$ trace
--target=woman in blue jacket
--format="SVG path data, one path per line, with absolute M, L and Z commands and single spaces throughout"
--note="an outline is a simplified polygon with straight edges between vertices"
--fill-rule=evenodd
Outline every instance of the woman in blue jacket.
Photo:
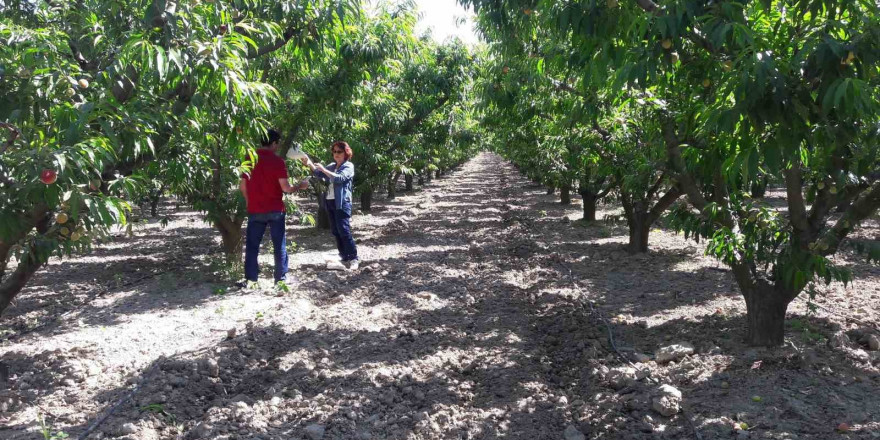
M 336 239 L 338 251 L 341 261 L 329 261 L 326 268 L 334 270 L 357 269 L 359 264 L 356 246 L 351 233 L 350 224 L 352 209 L 352 190 L 354 174 L 354 166 L 350 161 L 353 154 L 351 148 L 346 142 L 338 141 L 331 146 L 334 162 L 326 166 L 315 164 L 306 156 L 300 160 L 310 168 L 316 177 L 322 179 L 328 186 L 325 202 L 331 224 L 332 233 Z

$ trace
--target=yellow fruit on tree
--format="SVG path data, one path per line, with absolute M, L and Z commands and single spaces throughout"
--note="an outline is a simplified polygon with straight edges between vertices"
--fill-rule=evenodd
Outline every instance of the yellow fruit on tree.
M 618 0 L 607 0 L 607 4 L 608 8 L 615 8 L 619 5 Z
M 818 182 L 817 184 L 817 188 L 820 190 L 824 189 L 825 185 L 824 182 Z
M 723 62 L 723 69 L 728 72 L 732 70 L 733 66 L 733 62 L 729 60 Z
M 672 48 L 673 44 L 671 40 L 669 39 L 664 39 L 663 41 L 662 39 L 661 45 L 663 48 L 668 50 L 668 49 Z
M 707 87 L 706 88 L 710 87 L 712 83 L 710 79 L 707 78 L 702 81 L 702 83 L 703 87 Z
M 70 237 L 72 241 L 77 241 L 83 236 L 78 232 L 73 232 Z
M 70 232 L 70 230 L 66 227 L 61 227 L 59 230 L 59 234 L 66 237 Z
M 63 224 L 67 222 L 69 218 L 67 214 L 62 212 L 58 214 L 56 218 L 56 222 L 59 224 Z
M 533 11 L 530 9 L 524 9 L 523 11 L 525 15 L 532 15 Z
M 89 81 L 86 79 L 80 79 L 78 82 L 79 87 L 83 89 L 87 89 L 89 86 Z

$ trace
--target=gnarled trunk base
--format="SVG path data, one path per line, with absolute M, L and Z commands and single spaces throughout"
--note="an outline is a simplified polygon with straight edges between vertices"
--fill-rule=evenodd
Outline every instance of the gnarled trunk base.
M 320 229 L 330 229 L 330 223 L 329 214 L 326 208 L 326 193 L 322 192 L 318 195 L 318 206 L 316 222 L 316 227 Z
M 241 254 L 243 242 L 243 235 L 242 230 L 243 220 L 231 219 L 225 216 L 214 221 L 214 225 L 221 235 L 221 244 L 227 266 L 231 267 L 237 265 L 241 264 Z
M 784 331 L 785 317 L 789 301 L 785 301 L 783 294 L 770 286 L 760 286 L 747 289 L 740 286 L 746 301 L 747 314 L 746 318 L 747 324 L 746 342 L 753 346 L 765 346 L 770 347 L 784 345 Z
M 370 211 L 372 203 L 373 192 L 372 188 L 364 190 L 361 194 L 360 199 L 360 207 L 362 211 Z
M 581 194 L 583 202 L 583 220 L 587 222 L 596 222 L 596 213 L 597 209 L 598 197 L 594 194 L 590 192 L 582 192 Z
M 570 205 L 571 203 L 571 187 L 569 186 L 563 186 L 560 190 L 560 197 L 561 195 L 560 203 L 563 205 Z

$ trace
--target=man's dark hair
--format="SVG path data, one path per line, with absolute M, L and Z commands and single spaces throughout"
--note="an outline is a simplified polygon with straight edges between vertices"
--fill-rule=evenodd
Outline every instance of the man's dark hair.
M 265 147 L 273 143 L 273 142 L 280 141 L 281 137 L 280 133 L 273 129 L 269 129 L 266 134 L 266 135 L 262 137 L 261 141 L 261 145 Z

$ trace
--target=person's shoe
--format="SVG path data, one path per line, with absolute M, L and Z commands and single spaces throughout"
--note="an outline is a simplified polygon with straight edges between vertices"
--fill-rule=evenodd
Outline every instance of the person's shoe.
M 240 289 L 250 289 L 257 285 L 257 281 L 244 280 L 235 283 L 234 286 Z
M 347 262 L 346 264 L 348 268 L 348 269 L 353 271 L 358 269 L 359 267 L 359 260 L 355 259 Z
M 327 264 L 326 268 L 329 270 L 346 270 L 346 266 L 340 261 L 328 261 Z

